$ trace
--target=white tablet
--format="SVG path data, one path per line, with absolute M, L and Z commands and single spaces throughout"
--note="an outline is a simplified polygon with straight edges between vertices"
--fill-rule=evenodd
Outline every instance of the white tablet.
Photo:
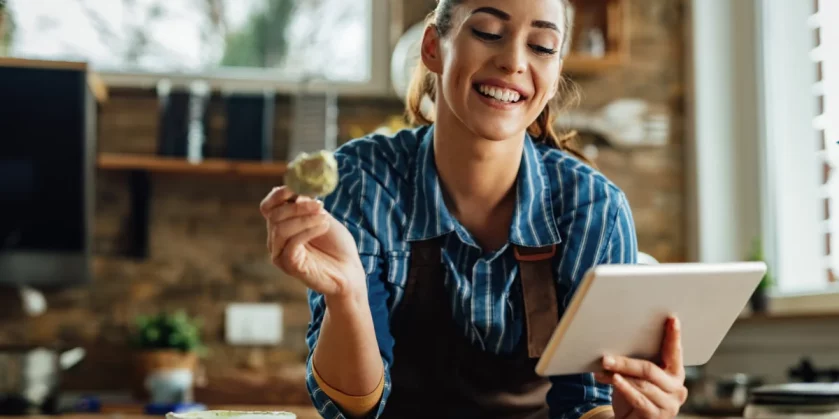
M 735 262 L 718 264 L 698 263 L 683 263 L 652 265 L 600 265 L 589 271 L 578 288 L 560 321 L 536 367 L 537 374 L 544 376 L 575 374 L 602 371 L 602 356 L 607 354 L 653 360 L 658 360 L 668 315 L 675 314 L 681 321 L 683 355 L 685 366 L 698 366 L 708 362 L 748 302 L 767 270 L 764 262 Z

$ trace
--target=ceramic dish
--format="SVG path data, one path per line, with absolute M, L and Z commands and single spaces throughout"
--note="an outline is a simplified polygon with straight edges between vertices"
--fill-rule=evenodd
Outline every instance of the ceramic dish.
M 220 410 L 209 410 L 204 411 L 181 413 L 167 413 L 166 419 L 296 419 L 296 415 L 290 412 L 276 411 L 242 411 Z

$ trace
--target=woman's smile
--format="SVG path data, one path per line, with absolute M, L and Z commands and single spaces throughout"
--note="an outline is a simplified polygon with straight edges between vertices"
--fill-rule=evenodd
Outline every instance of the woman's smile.
M 489 79 L 476 82 L 472 85 L 473 91 L 479 98 L 481 102 L 493 108 L 503 110 L 507 110 L 518 107 L 524 104 L 528 97 L 522 88 L 510 83 L 505 82 L 497 79 Z

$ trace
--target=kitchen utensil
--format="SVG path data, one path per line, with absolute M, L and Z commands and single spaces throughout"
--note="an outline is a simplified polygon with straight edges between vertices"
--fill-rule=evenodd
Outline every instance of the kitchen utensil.
M 85 351 L 82 347 L 63 351 L 41 346 L 7 346 L 0 348 L 0 415 L 43 414 L 50 414 L 57 413 L 61 379 L 62 373 L 76 365 L 85 357 Z
M 295 419 L 296 415 L 290 412 L 278 411 L 241 411 L 219 410 L 207 410 L 207 411 L 180 413 L 166 413 L 166 419 Z
M 43 314 L 46 311 L 47 307 L 46 299 L 41 292 L 27 285 L 19 285 L 19 293 L 24 311 L 28 316 L 33 317 Z
M 739 416 L 747 404 L 751 391 L 764 383 L 759 378 L 740 373 L 721 376 L 697 376 L 685 381 L 690 397 L 685 407 L 693 412 L 702 413 L 710 413 L 735 415 Z
M 813 418 L 824 419 L 839 419 L 839 383 L 790 383 L 784 384 L 759 387 L 752 391 L 748 404 L 745 409 L 743 415 L 747 419 L 809 419 Z
M 266 88 L 261 94 L 233 91 L 224 93 L 227 127 L 226 140 L 227 158 L 250 161 L 273 161 L 274 151 L 273 145 L 275 128 L 275 91 Z
M 321 92 L 306 91 L 307 83 L 303 83 L 300 91 L 293 96 L 293 116 L 288 154 L 291 159 L 303 153 L 311 153 L 323 150 L 333 150 L 337 147 L 338 131 L 338 125 L 337 121 L 338 115 L 337 94 L 331 91 Z
M 598 111 L 592 112 L 577 110 L 561 114 L 557 119 L 555 125 L 562 129 L 594 134 L 603 138 L 606 142 L 615 147 L 626 148 L 644 146 L 659 146 L 667 144 L 670 134 L 670 116 L 663 107 L 659 109 L 644 101 L 633 99 L 619 99 L 607 105 Z

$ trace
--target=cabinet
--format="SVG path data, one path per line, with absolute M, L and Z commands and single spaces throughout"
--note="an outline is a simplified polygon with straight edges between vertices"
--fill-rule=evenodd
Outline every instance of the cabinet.
M 58 62 L 0 58 L 0 213 L 0 282 L 7 284 L 25 284 L 42 288 L 64 287 L 87 282 L 91 275 L 90 261 L 94 204 L 93 200 L 94 182 L 93 174 L 96 145 L 97 100 L 106 100 L 106 93 L 84 63 Z

